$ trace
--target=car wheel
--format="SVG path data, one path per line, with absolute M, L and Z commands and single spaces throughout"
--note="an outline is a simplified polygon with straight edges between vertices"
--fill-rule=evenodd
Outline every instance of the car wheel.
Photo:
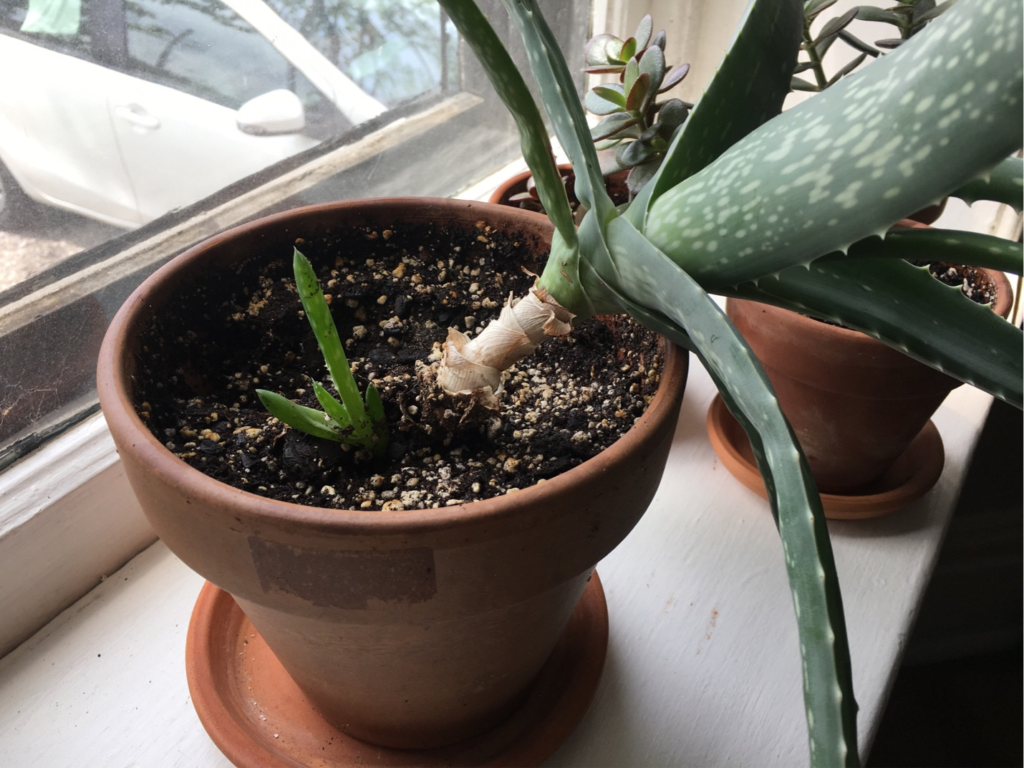
M 0 229 L 5 229 L 19 220 L 25 215 L 31 204 L 31 200 L 27 197 L 4 164 L 0 161 Z

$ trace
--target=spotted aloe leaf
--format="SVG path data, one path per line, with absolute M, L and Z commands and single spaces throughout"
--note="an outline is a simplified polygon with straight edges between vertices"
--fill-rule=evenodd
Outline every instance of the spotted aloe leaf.
M 799 0 L 756 0 L 748 5 L 740 27 L 714 78 L 675 137 L 658 172 L 631 207 L 630 220 L 641 228 L 650 206 L 668 191 L 709 164 L 731 146 L 767 120 L 779 114 L 786 96 L 799 49 L 803 24 L 803 3 Z
M 687 274 L 651 244 L 625 218 L 617 218 L 608 227 L 609 250 L 619 282 L 598 287 L 623 299 L 623 308 L 633 311 L 641 320 L 654 323 L 657 330 L 693 349 L 713 378 L 727 406 L 747 432 L 768 491 L 771 505 L 781 536 L 798 621 L 812 765 L 831 766 L 857 766 L 856 708 L 841 595 L 823 510 L 810 471 L 776 399 L 773 389 L 751 350 L 715 302 Z M 594 272 L 587 272 L 587 278 L 601 280 Z
M 575 226 L 565 187 L 554 161 L 547 132 L 536 104 L 520 72 L 487 19 L 472 0 L 439 0 L 439 4 L 443 7 L 463 38 L 474 52 L 503 102 L 516 122 L 522 151 L 537 184 L 537 192 L 543 206 L 561 238 L 574 248 L 576 241 Z
M 932 277 L 926 268 L 914 266 L 898 258 L 837 258 L 817 260 L 810 268 L 795 267 L 759 281 L 757 285 L 744 284 L 730 294 L 774 304 L 864 332 L 937 369 L 988 392 L 1019 408 L 1024 407 L 1022 332 L 986 307 L 964 298 L 958 288 L 947 286 Z M 972 249 L 964 244 L 959 250 L 966 252 Z M 942 324 L 935 323 L 935 317 L 942 317 Z
M 928 205 L 995 166 L 1019 147 L 1022 133 L 1022 41 L 1020 0 L 963 0 L 898 50 L 765 124 L 700 171 L 657 198 L 648 214 L 645 233 L 653 242 L 709 290 L 724 289 L 848 247 L 871 233 L 882 234 L 897 220 Z M 691 114 L 683 133 L 695 123 Z
M 938 229 L 899 229 L 888 233 L 884 239 L 869 238 L 854 244 L 847 253 L 851 257 L 889 258 L 906 259 L 912 261 L 942 261 L 963 265 L 987 268 L 1020 275 L 1024 264 L 1024 247 L 1019 243 L 1002 238 L 979 233 Z
M 1024 160 L 1017 157 L 1010 157 L 1003 161 L 988 174 L 980 178 L 974 179 L 950 194 L 970 204 L 980 200 L 989 200 L 1009 205 L 1020 214 L 1024 203 Z

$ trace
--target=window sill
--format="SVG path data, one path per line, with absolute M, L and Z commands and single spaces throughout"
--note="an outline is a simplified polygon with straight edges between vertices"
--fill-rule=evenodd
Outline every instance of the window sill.
M 766 503 L 737 483 L 718 463 L 705 436 L 704 418 L 715 391 L 703 369 L 693 368 L 665 477 L 651 508 L 628 539 L 599 565 L 611 616 L 610 648 L 601 686 L 586 718 L 548 765 L 724 764 L 789 765 L 806 762 L 806 740 L 795 623 L 777 535 Z M 202 581 L 158 543 L 140 554 L 0 662 L 0 763 L 9 764 L 73 765 L 228 766 L 194 715 L 185 680 L 183 649 L 189 614 Z M 863 752 L 870 744 L 949 521 L 991 398 L 966 386 L 954 391 L 934 418 L 946 446 L 946 466 L 939 483 L 928 495 L 900 513 L 872 521 L 830 524 L 849 625 Z M 135 503 L 124 493 L 116 505 L 122 512 Z

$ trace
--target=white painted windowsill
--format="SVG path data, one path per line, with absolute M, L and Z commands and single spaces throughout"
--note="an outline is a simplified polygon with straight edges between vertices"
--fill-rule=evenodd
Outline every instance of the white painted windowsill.
M 705 433 L 705 416 L 715 388 L 697 364 L 692 369 L 666 474 L 651 508 L 625 542 L 598 566 L 609 605 L 611 628 L 609 652 L 598 694 L 580 726 L 548 763 L 553 766 L 698 765 L 806 765 L 807 752 L 796 626 L 779 541 L 766 502 L 739 485 L 717 461 Z M 150 547 L 0 661 L 0 764 L 7 766 L 228 766 L 207 735 L 192 708 L 185 680 L 184 645 L 189 616 L 202 581 L 159 544 Z M 850 633 L 862 752 L 870 745 L 991 398 L 966 386 L 954 391 L 934 418 L 946 446 L 946 466 L 939 483 L 926 497 L 897 514 L 869 522 L 830 523 Z

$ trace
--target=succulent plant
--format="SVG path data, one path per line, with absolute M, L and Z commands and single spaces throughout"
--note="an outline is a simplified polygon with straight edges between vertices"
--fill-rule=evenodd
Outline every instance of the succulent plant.
M 603 118 L 590 134 L 600 149 L 616 148 L 613 163 L 605 163 L 602 170 L 607 175 L 623 169 L 631 169 L 626 181 L 631 194 L 635 195 L 656 172 L 676 130 L 683 124 L 693 105 L 676 98 L 660 103 L 655 101 L 656 96 L 679 84 L 689 72 L 690 64 L 682 64 L 669 71 L 664 56 L 666 37 L 663 30 L 652 37 L 653 24 L 651 16 L 645 15 L 633 36 L 624 41 L 610 34 L 600 34 L 591 39 L 586 46 L 587 74 L 618 74 L 620 81 L 596 86 L 584 96 L 586 109 Z
M 801 46 L 808 7 L 827 4 L 810 0 L 752 0 L 716 75 L 664 151 L 663 163 L 626 209 L 617 209 L 605 192 L 598 156 L 568 68 L 534 0 L 502 0 L 522 36 L 551 123 L 574 168 L 576 194 L 588 211 L 576 229 L 537 109 L 517 69 L 473 0 L 440 0 L 510 108 L 521 131 L 523 149 L 555 231 L 552 250 L 538 286 L 545 300 L 583 318 L 599 312 L 625 312 L 693 352 L 709 371 L 729 409 L 746 430 L 767 488 L 780 535 L 799 628 L 811 761 L 815 765 L 857 765 L 856 707 L 840 590 L 820 500 L 805 460 L 768 381 L 748 346 L 708 293 L 736 295 L 782 306 L 863 331 L 934 367 L 1022 407 L 1022 332 L 903 259 L 920 256 L 1021 273 L 1022 246 L 992 237 L 936 230 L 889 233 L 891 224 L 951 193 L 1022 205 L 1021 161 L 1007 158 L 1022 145 L 1022 0 L 962 0 L 923 32 L 802 104 L 781 113 Z M 608 55 L 609 40 L 599 44 L 610 66 L 624 64 L 623 97 L 652 69 L 639 63 L 655 47 L 639 35 Z M 471 359 L 483 368 L 501 369 L 500 359 Z M 625 74 L 638 49 L 646 49 L 629 76 Z M 500 324 L 482 333 L 508 333 Z
M 804 7 L 804 25 L 801 47 L 805 59 L 797 64 L 791 84 L 792 90 L 815 92 L 823 90 L 857 69 L 867 58 L 880 56 L 884 49 L 893 49 L 924 29 L 926 25 L 951 7 L 957 0 L 947 0 L 939 4 L 932 0 L 897 0 L 894 6 L 884 9 L 873 6 L 855 6 L 840 16 L 829 19 L 816 35 L 812 31 L 812 26 L 825 10 L 836 4 L 837 0 L 806 0 Z M 886 23 L 895 27 L 900 37 L 876 40 L 874 45 L 868 44 L 851 33 L 847 28 L 855 20 Z M 827 77 L 822 64 L 825 54 L 838 39 L 842 41 L 860 53 L 832 75 Z M 810 70 L 814 76 L 814 83 L 796 75 Z
M 294 428 L 313 436 L 340 442 L 366 450 L 376 456 L 383 455 L 388 443 L 388 427 L 379 393 L 372 383 L 368 383 L 364 399 L 360 393 L 343 348 L 330 308 L 318 283 L 315 272 L 307 258 L 295 248 L 293 256 L 293 269 L 296 287 L 305 315 L 310 324 L 324 359 L 326 368 L 340 398 L 336 398 L 318 381 L 313 381 L 314 394 L 324 411 L 300 405 L 274 392 L 258 389 L 257 394 L 265 408 L 276 418 Z

